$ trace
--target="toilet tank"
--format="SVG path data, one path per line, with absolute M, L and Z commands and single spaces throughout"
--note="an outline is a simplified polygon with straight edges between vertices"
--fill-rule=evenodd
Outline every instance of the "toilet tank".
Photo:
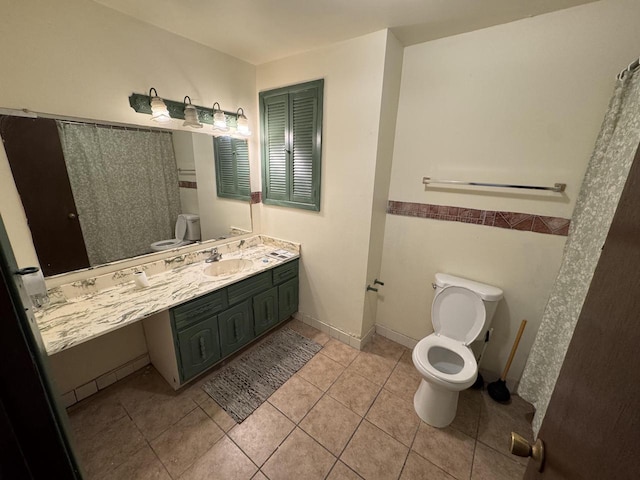
M 195 214 L 180 214 L 186 221 L 186 232 L 183 240 L 194 241 L 199 241 L 201 238 L 201 233 L 200 220 L 199 215 Z
M 503 291 L 497 287 L 472 280 L 443 273 L 436 273 L 434 287 L 437 293 L 447 286 L 457 286 L 469 289 L 479 295 L 484 303 L 486 314 L 486 319 L 485 326 L 476 339 L 476 341 L 483 341 L 487 332 L 491 326 L 492 320 L 499 302 L 503 297 Z

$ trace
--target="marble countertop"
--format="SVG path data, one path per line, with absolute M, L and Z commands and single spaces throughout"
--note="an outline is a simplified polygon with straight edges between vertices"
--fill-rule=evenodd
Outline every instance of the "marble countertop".
M 299 257 L 299 245 L 279 241 L 266 243 L 249 242 L 246 248 L 221 249 L 223 254 L 223 260 L 242 258 L 253 262 L 251 268 L 234 274 L 212 277 L 204 274 L 204 268 L 209 265 L 203 261 L 201 256 L 199 260 L 148 276 L 150 287 L 140 288 L 131 281 L 76 296 L 68 295 L 36 313 L 36 318 L 47 353 L 52 355 L 140 320 L 144 318 L 224 287 Z M 266 256 L 272 251 L 285 249 L 292 255 L 286 260 Z M 138 270 L 147 270 L 141 266 Z M 171 261 L 164 261 L 169 265 Z

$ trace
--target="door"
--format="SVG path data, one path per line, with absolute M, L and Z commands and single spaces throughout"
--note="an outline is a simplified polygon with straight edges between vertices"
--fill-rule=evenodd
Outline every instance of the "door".
M 640 199 L 640 149 L 632 166 L 584 304 L 538 437 L 545 443 L 545 459 L 543 471 L 539 473 L 535 464 L 530 459 L 524 479 L 614 479 L 619 480 L 640 478 Z
M 298 311 L 298 276 L 282 284 L 278 287 L 279 293 L 279 320 L 281 321 L 285 320 Z
M 44 275 L 48 276 L 89 267 L 89 262 L 65 163 L 56 123 L 53 119 L 0 116 L 0 132 L 13 175 L 28 221 L 34 244 Z
M 201 372 L 221 358 L 217 317 L 215 316 L 198 323 L 177 334 L 179 344 L 181 365 L 182 382 L 184 382 Z
M 253 322 L 250 304 L 250 299 L 223 312 L 218 316 L 221 348 L 222 356 L 225 357 L 234 352 L 254 338 L 253 331 Z
M 16 274 L 17 266 L 2 221 L 0 217 L 0 359 L 0 475 L 1 479 L 26 478 L 21 475 L 28 469 L 29 478 L 59 478 L 72 479 L 81 478 L 66 432 L 66 415 L 57 402 L 55 391 L 48 378 L 47 356 L 31 308 L 30 302 L 24 293 L 21 280 Z
M 256 295 L 253 299 L 253 309 L 255 336 L 259 335 L 267 330 L 278 322 L 278 287 L 274 287 L 263 293 Z

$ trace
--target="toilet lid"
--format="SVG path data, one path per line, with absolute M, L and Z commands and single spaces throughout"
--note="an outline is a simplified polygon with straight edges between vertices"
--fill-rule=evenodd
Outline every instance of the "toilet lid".
M 477 338 L 484 326 L 486 318 L 486 313 L 483 301 L 476 293 L 466 288 L 455 286 L 444 287 L 435 297 L 432 306 L 432 322 L 434 330 L 437 334 L 453 339 L 468 345 Z
M 180 241 L 184 241 L 187 229 L 187 220 L 184 215 L 180 214 L 177 219 L 175 227 L 175 238 Z

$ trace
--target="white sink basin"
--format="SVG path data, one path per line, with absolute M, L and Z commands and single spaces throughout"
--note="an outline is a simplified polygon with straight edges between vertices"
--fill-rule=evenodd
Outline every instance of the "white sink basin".
M 222 260 L 208 264 L 208 265 L 204 270 L 204 274 L 210 276 L 218 276 L 231 275 L 251 269 L 253 262 L 249 260 L 241 259 L 229 259 L 227 260 Z

